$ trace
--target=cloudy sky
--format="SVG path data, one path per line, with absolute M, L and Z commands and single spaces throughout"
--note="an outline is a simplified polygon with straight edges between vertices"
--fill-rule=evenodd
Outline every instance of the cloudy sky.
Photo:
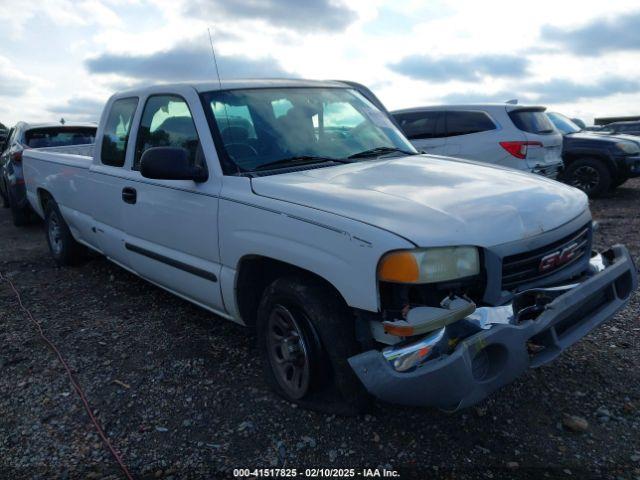
M 123 0 L 0 0 L 0 121 L 8 125 L 20 120 L 97 120 L 104 100 L 116 90 L 150 82 L 215 79 L 207 28 L 212 28 L 222 78 L 290 76 L 317 79 L 350 79 L 369 85 L 390 109 L 419 105 L 520 99 L 521 103 L 538 103 L 591 122 L 594 116 L 640 114 L 640 5 L 637 0 L 560 1 L 394 0 Z

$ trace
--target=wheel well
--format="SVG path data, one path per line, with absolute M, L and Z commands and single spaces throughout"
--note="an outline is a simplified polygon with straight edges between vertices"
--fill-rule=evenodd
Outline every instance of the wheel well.
M 322 277 L 312 272 L 294 265 L 267 257 L 250 255 L 242 258 L 239 263 L 235 289 L 238 308 L 242 320 L 249 326 L 255 325 L 258 307 L 265 289 L 278 278 L 293 275 L 299 275 L 323 283 L 334 291 L 344 302 L 344 299 L 338 290 L 328 281 Z
M 611 174 L 614 179 L 617 175 L 617 169 L 611 160 L 605 156 L 598 154 L 593 154 L 576 153 L 572 154 L 566 154 L 563 158 L 566 167 L 575 161 L 582 159 L 593 159 L 601 161 L 607 168 Z
M 54 201 L 54 199 L 52 195 L 46 190 L 42 188 L 38 188 L 37 191 L 38 200 L 43 212 L 46 212 L 46 209 L 49 202 Z

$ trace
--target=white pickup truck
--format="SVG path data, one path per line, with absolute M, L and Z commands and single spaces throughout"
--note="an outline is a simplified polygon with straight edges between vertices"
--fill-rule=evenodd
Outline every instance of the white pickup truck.
M 351 83 L 292 80 L 252 80 L 199 84 L 162 85 L 115 94 L 106 104 L 100 123 L 93 157 L 26 150 L 24 164 L 28 200 L 44 220 L 51 254 L 62 266 L 79 261 L 87 247 L 145 279 L 224 318 L 255 328 L 268 382 L 281 396 L 306 406 L 350 413 L 362 409 L 372 396 L 394 403 L 455 409 L 473 405 L 529 368 L 547 363 L 623 307 L 637 285 L 637 271 L 626 247 L 618 245 L 600 254 L 592 252 L 592 221 L 586 196 L 578 190 L 544 178 L 486 165 L 419 154 L 365 90 Z

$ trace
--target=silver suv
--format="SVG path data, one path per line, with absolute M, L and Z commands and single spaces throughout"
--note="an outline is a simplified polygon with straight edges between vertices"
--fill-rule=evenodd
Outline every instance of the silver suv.
M 562 169 L 562 136 L 545 115 L 545 107 L 537 106 L 525 106 L 507 103 L 503 104 L 459 105 L 410 108 L 391 112 L 399 125 L 417 149 L 430 153 L 484 162 L 540 174 L 555 179 Z

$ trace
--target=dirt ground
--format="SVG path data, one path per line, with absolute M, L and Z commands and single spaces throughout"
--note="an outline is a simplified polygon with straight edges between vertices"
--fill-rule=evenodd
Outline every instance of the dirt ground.
M 476 407 L 452 414 L 430 409 L 413 409 L 377 404 L 368 416 L 343 418 L 305 411 L 276 397 L 263 382 L 253 337 L 247 329 L 216 317 L 141 280 L 99 257 L 75 268 L 56 268 L 49 255 L 40 224 L 21 229 L 12 227 L 7 209 L 0 211 L 0 271 L 14 282 L 28 307 L 67 358 L 105 430 L 136 478 L 233 478 L 233 468 L 271 468 L 353 467 L 358 469 L 384 467 L 398 470 L 401 478 L 487 478 L 589 478 L 640 479 L 640 296 L 636 292 L 629 307 L 550 365 L 529 372 Z M 121 473 L 93 428 L 59 362 L 18 307 L 11 291 L 5 282 L 0 287 L 0 478 L 121 478 Z M 594 216 L 600 223 L 597 246 L 625 243 L 640 261 L 640 182 L 640 178 L 624 185 L 608 197 L 591 202 Z M 589 422 L 584 432 L 572 432 L 562 425 L 565 414 L 578 416 Z

